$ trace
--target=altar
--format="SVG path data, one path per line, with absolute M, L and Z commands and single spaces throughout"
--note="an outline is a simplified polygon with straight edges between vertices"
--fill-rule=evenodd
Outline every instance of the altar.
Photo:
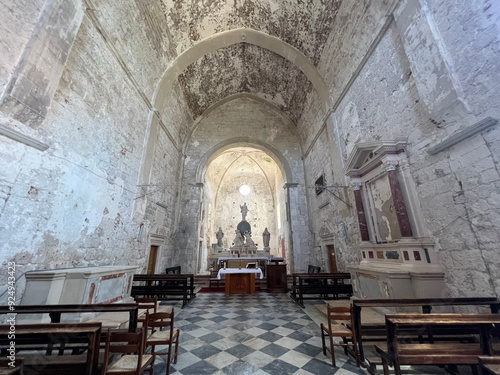
M 263 274 L 261 268 L 251 269 L 229 268 L 223 268 L 218 271 L 217 278 L 221 279 L 223 274 L 225 277 L 225 294 L 227 295 L 239 293 L 248 294 L 255 294 L 255 278 L 258 273 L 260 279 L 263 279 Z
M 248 263 L 256 263 L 258 268 L 264 269 L 269 260 L 269 257 L 255 257 L 244 256 L 240 257 L 217 257 L 217 269 L 223 268 L 225 263 L 227 268 L 245 268 Z

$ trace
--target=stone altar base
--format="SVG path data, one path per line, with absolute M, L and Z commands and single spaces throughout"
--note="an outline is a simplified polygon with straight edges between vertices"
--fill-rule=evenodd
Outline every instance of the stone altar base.
M 138 268 L 134 266 L 100 266 L 96 267 L 67 268 L 26 272 L 26 287 L 20 303 L 22 305 L 77 304 L 101 304 L 134 302 L 130 294 L 133 277 Z M 37 317 L 43 322 L 50 322 L 49 317 Z M 26 319 L 33 320 L 38 320 L 33 316 Z

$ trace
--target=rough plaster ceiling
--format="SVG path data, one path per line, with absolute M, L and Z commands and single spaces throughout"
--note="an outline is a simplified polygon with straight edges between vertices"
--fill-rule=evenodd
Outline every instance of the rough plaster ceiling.
M 178 55 L 185 51 L 200 41 L 222 32 L 240 28 L 247 28 L 260 31 L 282 40 L 298 50 L 308 58 L 314 66 L 317 66 L 328 37 L 333 27 L 338 9 L 343 0 L 160 0 L 168 25 L 166 33 L 170 48 Z M 311 84 L 305 76 L 294 64 L 275 53 L 248 43 L 239 43 L 207 54 L 187 68 L 179 77 L 179 82 L 189 106 L 195 118 L 199 116 L 208 108 L 228 96 L 240 93 L 251 93 L 268 100 L 285 112 L 287 116 L 296 123 L 301 115 L 306 96 L 311 90 Z
M 224 179 L 237 179 L 246 184 L 252 185 L 252 181 L 255 176 L 264 176 L 270 191 L 275 191 L 275 175 L 282 173 L 274 160 L 270 156 L 264 152 L 259 150 L 247 147 L 238 147 L 227 150 L 212 161 L 209 166 L 206 177 L 212 187 L 214 195 L 218 190 L 220 185 Z

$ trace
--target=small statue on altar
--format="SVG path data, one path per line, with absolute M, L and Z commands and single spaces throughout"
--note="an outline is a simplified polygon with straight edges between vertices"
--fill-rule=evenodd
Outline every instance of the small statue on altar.
M 263 233 L 263 241 L 264 247 L 269 247 L 270 237 L 270 233 L 266 227 Z
M 222 231 L 220 226 L 219 229 L 215 234 L 216 234 L 217 241 L 217 245 L 220 247 L 222 247 L 223 246 L 222 239 L 224 237 L 224 233 Z
M 244 238 L 243 237 L 239 230 L 235 230 L 235 233 L 236 235 L 233 241 L 233 246 L 239 246 L 243 245 Z
M 247 212 L 248 214 L 248 209 L 246 203 L 246 201 L 244 204 L 240 206 L 240 210 L 242 215 L 242 221 L 245 221 L 246 220 Z
M 249 231 L 245 231 L 244 236 L 245 234 L 246 241 L 246 245 L 249 246 L 255 246 L 255 244 L 251 236 L 251 232 Z

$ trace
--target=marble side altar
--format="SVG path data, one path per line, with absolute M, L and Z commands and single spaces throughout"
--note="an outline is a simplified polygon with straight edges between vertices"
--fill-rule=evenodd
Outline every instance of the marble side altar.
M 100 266 L 94 267 L 69 268 L 26 272 L 26 287 L 20 304 L 82 304 L 105 303 L 128 302 L 132 301 L 130 294 L 133 276 L 138 268 L 134 266 Z
M 31 271 L 26 273 L 26 287 L 20 303 L 22 305 L 67 304 L 101 304 L 134 302 L 130 292 L 134 273 L 139 269 L 135 266 L 98 266 L 92 267 L 71 268 Z M 26 319 L 32 321 L 51 321 L 48 317 L 20 316 L 20 320 Z M 88 320 L 94 318 L 96 314 L 80 314 L 83 316 L 73 317 L 72 321 Z M 111 317 L 106 312 L 101 318 L 110 319 L 119 318 L 121 324 L 122 317 Z M 124 319 L 128 319 L 125 313 Z

